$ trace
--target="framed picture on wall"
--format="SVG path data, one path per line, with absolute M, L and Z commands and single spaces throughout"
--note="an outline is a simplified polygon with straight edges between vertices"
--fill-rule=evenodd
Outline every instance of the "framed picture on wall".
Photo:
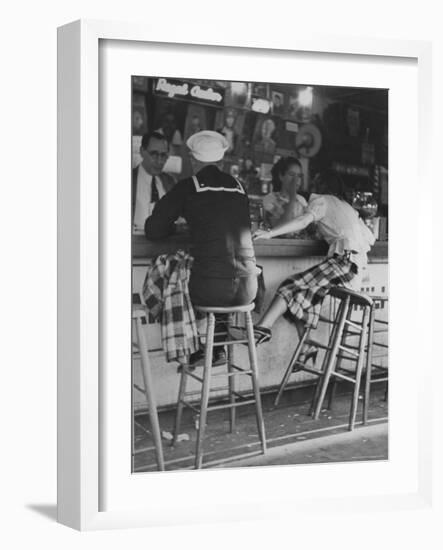
M 141 136 L 148 131 L 148 124 L 145 100 L 145 96 L 141 94 L 133 94 L 132 113 L 132 134 L 135 136 Z
M 300 460 L 282 467 L 258 463 L 221 467 L 208 461 L 205 472 L 134 469 L 133 451 L 142 440 L 141 455 L 181 452 L 194 441 L 203 419 L 189 407 L 186 426 L 172 449 L 173 414 L 156 424 L 155 399 L 147 399 L 151 427 L 133 416 L 132 388 L 158 398 L 160 385 L 164 401 L 177 399 L 180 372 L 164 364 L 159 332 L 150 332 L 143 308 L 132 307 L 131 290 L 149 264 L 148 250 L 175 251 L 178 242 L 186 253 L 188 244 L 179 223 L 173 239 L 154 245 L 131 233 L 133 176 L 131 168 L 131 145 L 134 127 L 131 76 L 182 75 L 186 67 L 186 82 L 202 79 L 239 83 L 225 108 L 246 109 L 240 137 L 271 158 L 248 168 L 259 179 L 262 170 L 268 180 L 277 154 L 275 115 L 246 111 L 254 83 L 266 77 L 267 85 L 286 82 L 288 73 L 298 75 L 292 86 L 304 82 L 326 87 L 325 76 L 334 69 L 334 85 L 390 90 L 389 139 L 397 145 L 390 149 L 389 170 L 395 175 L 389 182 L 389 207 L 393 209 L 394 238 L 389 247 L 402 247 L 397 236 L 407 227 L 413 245 L 423 219 L 406 216 L 417 201 L 415 167 L 426 165 L 425 153 L 429 144 L 431 114 L 429 109 L 430 55 L 427 44 L 346 38 L 331 45 L 329 38 L 296 38 L 278 48 L 262 40 L 260 48 L 242 48 L 248 41 L 224 38 L 231 51 L 215 45 L 189 46 L 187 31 L 169 36 L 163 29 L 147 31 L 138 25 L 81 21 L 59 29 L 59 221 L 59 278 L 58 493 L 59 521 L 78 530 L 141 526 L 193 521 L 219 521 L 218 507 L 208 506 L 216 494 L 226 521 L 268 517 L 291 517 L 313 502 L 317 513 L 340 505 L 351 511 L 357 501 L 375 513 L 386 507 L 414 506 L 431 492 L 432 475 L 420 476 L 419 471 L 431 471 L 431 442 L 426 428 L 431 420 L 429 408 L 421 407 L 415 376 L 415 355 L 432 358 L 419 344 L 427 336 L 418 316 L 405 318 L 400 297 L 407 283 L 409 308 L 424 308 L 419 291 L 430 284 L 419 270 L 409 273 L 407 282 L 397 263 L 390 272 L 390 351 L 403 376 L 399 385 L 395 370 L 389 390 L 389 408 L 402 414 L 389 415 L 390 455 L 362 457 L 355 464 L 310 464 L 306 459 L 308 444 L 301 429 L 290 436 Z M 278 238 L 255 242 L 255 253 L 265 262 L 266 286 L 271 296 L 284 269 L 296 271 L 301 264 L 290 263 L 294 259 L 309 264 L 305 254 L 326 254 L 326 243 L 290 242 Z M 170 131 L 163 114 L 172 112 L 182 143 L 193 119 L 186 124 L 187 109 L 166 109 L 177 104 L 169 97 L 153 97 L 154 130 Z M 264 385 L 276 374 L 265 364 L 284 371 L 280 350 L 296 336 L 293 329 L 258 352 Z M 278 424 L 256 453 L 272 462 L 278 446 L 288 438 L 287 427 Z M 310 93 L 292 102 L 295 115 L 303 126 L 308 117 Z M 404 108 L 421 123 L 410 122 L 421 144 L 420 152 L 404 133 Z M 236 454 L 252 433 L 232 430 L 234 460 L 243 460 Z M 149 161 L 165 159 L 170 152 L 159 143 L 143 152 Z M 426 247 L 411 246 L 411 256 L 416 265 L 426 265 L 430 255 Z M 139 379 L 133 376 L 133 353 L 139 360 L 150 359 L 151 369 L 143 369 Z M 378 418 L 356 429 L 387 430 L 386 418 Z M 313 430 L 328 430 L 334 419 L 325 415 Z M 246 400 L 258 394 L 239 385 L 233 390 Z M 298 424 L 298 414 L 290 407 L 285 424 Z M 146 346 L 133 347 L 134 334 L 146 335 Z M 265 410 L 265 429 L 271 433 L 272 406 Z M 349 441 L 347 407 L 342 429 L 343 440 Z M 243 364 L 249 353 L 244 345 L 235 357 Z M 307 153 L 298 160 L 305 173 L 310 161 Z M 233 163 L 232 173 L 239 177 L 246 168 Z M 384 259 L 379 257 L 372 268 L 379 274 Z M 404 167 L 404 145 L 410 151 L 408 167 Z M 155 178 L 145 178 L 150 192 L 156 183 Z M 243 486 L 233 500 L 232 485 Z M 420 185 L 427 189 L 428 182 L 420 172 Z M 252 197 L 260 213 L 261 196 Z M 427 377 L 430 360 L 420 366 Z M 183 457 L 173 456 L 173 469 Z M 419 429 L 405 432 L 404 423 Z M 376 249 L 387 251 L 386 241 Z M 159 436 L 152 445 L 151 431 Z M 233 427 L 233 414 L 225 424 Z M 177 497 L 186 494 L 186 505 Z M 195 391 L 194 377 L 189 391 Z M 295 169 L 293 179 L 302 174 Z
M 148 90 L 148 78 L 145 76 L 140 76 L 134 75 L 132 78 L 132 85 L 134 89 L 143 92 L 147 92 Z
M 285 97 L 283 93 L 279 91 L 273 91 L 275 90 L 271 91 L 272 108 L 272 112 L 274 115 L 278 115 L 280 116 L 284 115 L 285 111 Z

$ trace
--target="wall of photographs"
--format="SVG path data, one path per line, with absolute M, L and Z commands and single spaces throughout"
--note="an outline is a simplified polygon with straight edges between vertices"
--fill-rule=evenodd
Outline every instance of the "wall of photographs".
M 295 156 L 301 160 L 305 174 L 304 184 L 307 189 L 316 173 L 326 168 L 331 168 L 341 174 L 351 193 L 371 192 L 381 210 L 387 210 L 388 127 L 388 91 L 384 90 L 277 83 L 235 82 L 200 80 L 182 80 L 166 77 L 132 76 L 133 101 L 132 108 L 133 166 L 140 161 L 139 151 L 142 134 L 147 131 L 158 130 L 165 134 L 169 143 L 171 156 L 165 169 L 180 179 L 192 173 L 185 142 L 192 134 L 205 129 L 215 130 L 225 135 L 229 145 L 223 168 L 242 179 L 251 194 L 264 194 L 269 191 L 270 169 L 280 156 Z

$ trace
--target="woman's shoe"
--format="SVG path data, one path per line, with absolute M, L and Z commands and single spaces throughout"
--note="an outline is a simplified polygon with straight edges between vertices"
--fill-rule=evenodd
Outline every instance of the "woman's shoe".
M 196 352 L 190 355 L 189 362 L 189 368 L 192 369 L 206 365 L 205 364 L 205 350 L 201 348 Z M 212 359 L 212 366 L 218 366 L 226 364 L 227 361 L 227 357 L 225 349 L 217 346 L 213 348 Z
M 301 354 L 301 355 L 299 359 L 300 362 L 306 364 L 311 359 L 314 366 L 317 358 L 318 350 L 319 349 L 314 348 L 312 348 L 306 353 Z
M 265 327 L 259 326 L 254 326 L 254 328 L 255 344 L 258 345 L 267 342 L 272 339 L 272 333 L 271 329 Z

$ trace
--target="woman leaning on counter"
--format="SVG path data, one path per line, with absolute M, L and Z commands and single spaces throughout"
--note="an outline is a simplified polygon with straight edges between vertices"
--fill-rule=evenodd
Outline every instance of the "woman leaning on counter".
M 306 326 L 317 327 L 322 302 L 332 286 L 359 287 L 358 282 L 367 263 L 367 254 L 375 240 L 374 236 L 350 204 L 346 201 L 343 182 L 338 175 L 330 171 L 326 171 L 317 180 L 317 192 L 311 194 L 306 211 L 301 215 L 284 222 L 279 223 L 272 229 L 256 231 L 254 238 L 268 239 L 292 232 L 299 232 L 314 221 L 321 236 L 329 245 L 327 257 L 320 263 L 304 271 L 292 275 L 281 283 L 272 302 L 255 327 L 257 343 L 265 342 L 271 339 L 273 325 L 280 316 L 284 315 L 295 324 L 300 338 Z
M 295 157 L 281 157 L 274 165 L 271 171 L 272 179 L 273 191 L 263 198 L 263 204 L 266 220 L 271 227 L 287 222 L 303 214 L 307 206 L 306 200 L 298 192 L 303 180 L 303 174 L 300 162 Z

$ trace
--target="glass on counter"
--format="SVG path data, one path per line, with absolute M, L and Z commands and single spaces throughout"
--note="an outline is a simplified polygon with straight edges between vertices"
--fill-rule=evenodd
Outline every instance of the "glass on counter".
M 366 226 L 372 231 L 376 239 L 379 239 L 380 231 L 380 218 L 376 216 L 378 211 L 378 204 L 372 192 L 357 191 L 354 195 L 352 202 L 352 205 L 359 213 Z
M 377 202 L 374 197 L 372 192 L 367 192 L 359 191 L 354 194 L 352 202 L 353 208 L 357 210 L 360 214 L 363 219 L 368 219 L 372 218 L 376 216 L 378 210 L 378 206 Z

